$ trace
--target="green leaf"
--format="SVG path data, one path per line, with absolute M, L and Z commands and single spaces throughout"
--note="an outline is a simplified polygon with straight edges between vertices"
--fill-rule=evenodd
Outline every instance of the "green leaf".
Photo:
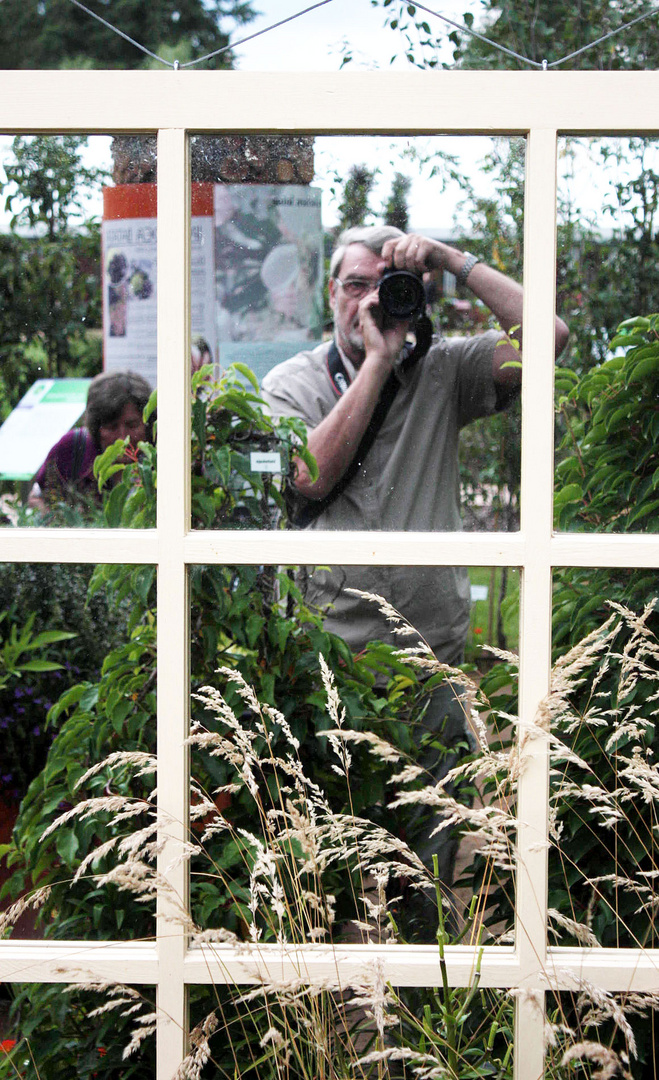
M 651 325 L 651 322 L 649 318 L 640 316 L 636 316 L 625 320 L 618 324 L 618 331 L 624 328 L 636 328 L 649 329 Z
M 157 389 L 154 389 L 151 394 L 143 412 L 143 420 L 147 424 L 157 407 Z
M 632 372 L 628 380 L 630 384 L 641 380 L 659 371 L 659 349 L 653 348 L 653 355 L 640 360 L 634 367 Z
M 581 485 L 576 483 L 572 483 L 567 485 L 563 488 L 556 492 L 554 503 L 560 503 L 561 505 L 572 502 L 579 502 L 583 500 L 583 491 Z
M 609 348 L 613 350 L 619 347 L 628 348 L 634 346 L 639 346 L 647 343 L 647 337 L 641 333 L 628 333 L 624 334 L 616 334 L 609 344 Z
M 259 392 L 259 384 L 255 374 L 248 366 L 241 362 L 236 361 L 231 364 L 231 368 L 237 371 L 247 379 L 257 393 Z
M 23 671 L 40 672 L 53 671 L 61 669 L 62 665 L 55 662 L 44 660 L 34 660 L 18 665 L 18 670 Z
M 261 616 L 254 613 L 247 618 L 245 625 L 245 634 L 249 645 L 253 648 L 265 623 L 265 619 Z
M 104 510 L 107 523 L 110 528 L 118 528 L 121 524 L 124 505 L 128 492 L 126 488 L 122 483 L 114 487 L 105 503 Z
M 57 852 L 64 863 L 68 865 L 72 864 L 79 848 L 79 841 L 77 836 L 73 829 L 69 828 L 62 828 L 56 832 L 55 837 L 56 839 L 55 844 Z
M 314 455 L 304 446 L 300 446 L 296 448 L 296 454 L 303 462 L 306 466 L 312 483 L 318 479 L 319 475 L 319 469 Z
M 659 508 L 659 499 L 653 500 L 647 504 L 640 507 L 627 519 L 627 525 L 628 527 L 640 520 L 641 520 L 651 513 Z

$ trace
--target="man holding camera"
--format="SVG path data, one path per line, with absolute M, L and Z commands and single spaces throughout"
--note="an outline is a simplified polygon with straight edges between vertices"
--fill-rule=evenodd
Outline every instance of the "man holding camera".
M 340 238 L 330 264 L 329 299 L 334 315 L 335 341 L 278 365 L 263 379 L 262 393 L 273 414 L 301 416 L 309 430 L 308 444 L 320 471 L 315 482 L 300 460 L 295 481 L 294 523 L 317 529 L 420 531 L 456 531 L 461 528 L 458 462 L 459 429 L 465 424 L 503 408 L 516 396 L 521 380 L 519 345 L 521 341 L 522 287 L 505 275 L 451 246 L 389 226 L 348 229 Z M 327 609 L 325 625 L 359 651 L 371 640 L 387 640 L 400 645 L 374 604 L 345 592 L 349 587 L 382 595 L 421 633 L 440 661 L 452 665 L 461 663 L 469 623 L 470 587 L 465 567 L 358 567 L 316 568 L 309 581 L 308 600 Z M 391 269 L 410 272 L 419 280 L 447 269 L 494 313 L 504 332 L 492 331 L 470 337 L 420 341 L 424 335 L 423 316 L 397 317 L 384 311 L 381 278 Z M 449 745 L 465 738 L 465 718 L 450 689 L 444 695 L 435 693 L 423 722 Z M 556 348 L 560 353 L 567 339 L 567 326 L 556 318 Z M 432 770 L 437 780 L 452 762 L 449 757 Z M 416 333 L 418 346 L 411 355 L 406 340 L 410 331 Z M 443 879 L 449 880 L 452 853 L 448 850 Z

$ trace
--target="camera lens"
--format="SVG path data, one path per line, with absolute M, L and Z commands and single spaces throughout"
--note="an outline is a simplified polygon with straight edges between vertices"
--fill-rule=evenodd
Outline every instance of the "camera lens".
M 423 312 L 425 304 L 425 299 L 422 279 L 414 273 L 404 270 L 388 270 L 383 274 L 379 286 L 379 303 L 384 312 L 389 316 L 396 319 L 408 319 Z

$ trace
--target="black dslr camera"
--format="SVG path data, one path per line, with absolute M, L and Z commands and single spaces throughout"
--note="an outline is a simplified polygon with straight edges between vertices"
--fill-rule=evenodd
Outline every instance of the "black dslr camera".
M 390 268 L 384 271 L 380 280 L 378 294 L 379 304 L 384 313 L 393 319 L 400 320 L 416 319 L 425 312 L 425 292 L 422 278 L 417 274 L 406 270 Z

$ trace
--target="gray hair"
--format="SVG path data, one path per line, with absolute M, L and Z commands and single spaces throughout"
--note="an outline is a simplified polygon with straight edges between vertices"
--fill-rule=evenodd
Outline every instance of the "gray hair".
M 147 381 L 138 374 L 128 371 L 103 372 L 94 378 L 89 386 L 85 418 L 85 424 L 96 446 L 100 448 L 100 427 L 113 423 L 120 417 L 125 405 L 131 402 L 142 414 L 151 394 L 151 388 Z M 152 435 L 151 430 L 153 418 L 151 416 L 146 438 L 151 441 Z
M 386 240 L 397 239 L 406 235 L 401 230 L 393 226 L 381 225 L 374 225 L 370 226 L 358 226 L 350 228 L 342 232 L 338 239 L 337 245 L 331 257 L 329 274 L 332 279 L 339 274 L 344 256 L 348 247 L 353 244 L 361 244 L 376 255 L 380 255 Z

